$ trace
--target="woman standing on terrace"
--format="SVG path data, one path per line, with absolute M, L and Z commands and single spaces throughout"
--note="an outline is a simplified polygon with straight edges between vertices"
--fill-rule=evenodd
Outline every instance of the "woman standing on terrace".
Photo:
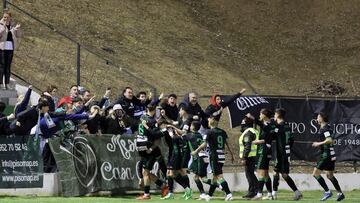
M 2 88 L 7 89 L 9 88 L 10 76 L 11 71 L 10 70 L 14 51 L 17 47 L 18 41 L 18 37 L 19 39 L 21 34 L 20 31 L 20 24 L 19 24 L 14 25 L 13 21 L 12 23 L 11 13 L 9 12 L 5 12 L 2 19 L 0 21 L 0 87 L 5 81 L 5 86 Z

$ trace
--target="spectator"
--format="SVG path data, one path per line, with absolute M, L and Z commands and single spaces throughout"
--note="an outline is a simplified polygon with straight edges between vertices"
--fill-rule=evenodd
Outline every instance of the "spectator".
M 120 104 L 127 115 L 128 115 L 133 118 L 135 118 L 134 111 L 135 105 L 141 105 L 141 101 L 138 98 L 134 97 L 132 88 L 131 87 L 127 87 L 123 90 L 123 94 L 116 100 L 114 104 Z
M 53 117 L 50 113 L 47 117 L 48 109 L 45 105 L 42 105 L 41 114 L 45 114 L 41 117 L 40 123 L 40 127 L 42 134 L 43 137 L 47 139 L 48 138 L 52 137 L 57 132 L 62 129 L 63 126 L 65 126 L 63 122 L 67 120 L 74 121 L 85 120 L 89 119 L 89 115 L 85 113 L 73 114 L 61 114 Z
M 109 103 L 109 98 L 111 93 L 111 89 L 108 88 L 105 93 L 101 100 L 99 101 L 95 101 L 95 96 L 92 95 L 90 91 L 91 90 L 84 90 L 83 94 L 81 95 L 80 95 L 83 100 L 83 101 L 85 105 L 85 111 L 89 111 L 90 109 L 93 105 L 98 105 L 96 106 L 102 107 L 107 103 Z
M 10 127 L 14 130 L 16 136 L 17 135 L 21 135 L 21 136 L 30 134 L 32 128 L 37 124 L 39 116 L 39 112 L 40 110 L 40 115 L 44 115 L 41 109 L 43 108 L 49 107 L 49 103 L 47 99 L 43 97 L 40 97 L 38 105 L 30 107 L 24 111 L 20 112 L 17 116 L 17 120 L 16 120 L 12 123 Z M 49 112 L 50 116 L 53 117 L 61 116 L 65 113 L 55 113 Z M 44 109 L 42 110 L 45 111 Z
M 57 107 L 56 111 L 59 112 L 65 112 L 72 111 L 72 101 L 73 99 L 78 97 L 79 96 L 78 87 L 76 85 L 72 85 L 70 88 L 69 96 L 62 97 L 59 101 L 57 105 Z
M 125 116 L 125 112 L 120 104 L 115 104 L 109 114 L 104 121 L 102 132 L 104 134 L 123 134 L 125 131 L 126 133 L 126 127 L 124 122 L 123 121 L 123 117 Z
M 147 105 L 149 105 L 151 102 L 151 93 L 148 98 L 147 95 L 147 93 L 143 91 L 142 91 L 138 93 L 136 97 L 140 102 L 135 105 L 134 110 L 134 118 L 137 120 L 139 120 L 142 115 L 145 114 Z
M 5 80 L 5 84 L 4 89 L 9 89 L 10 78 L 11 70 L 11 65 L 13 57 L 13 53 L 16 48 L 17 48 L 18 38 L 21 37 L 20 26 L 21 28 L 20 24 L 16 24 L 15 27 L 10 12 L 5 12 L 2 19 L 0 21 L 0 85 L 4 84 L 3 83 L 3 79 Z
M 132 130 L 134 132 L 137 130 L 138 126 L 138 125 L 140 121 L 135 118 L 135 113 L 134 115 L 136 105 L 141 105 L 141 101 L 138 98 L 134 97 L 132 88 L 130 87 L 126 87 L 123 91 L 123 95 L 118 98 L 115 102 L 114 104 L 119 104 L 121 105 L 124 112 L 129 116 L 127 119 Z
M 111 102 L 110 101 L 111 92 L 111 88 L 107 88 L 107 89 L 104 96 L 103 97 L 101 101 L 98 105 L 98 106 L 104 110 L 108 107 L 109 107 Z
M 50 94 L 49 96 L 46 92 L 43 92 L 41 96 L 42 97 L 46 99 L 49 103 L 49 112 L 55 112 L 56 108 L 56 106 L 54 102 L 53 97 L 52 98 Z
M 9 121 L 15 118 L 14 114 L 10 114 L 12 115 L 1 117 L 0 120 L 0 136 L 4 135 L 8 135 L 12 134 L 12 132 L 10 128 L 10 123 Z
M 77 85 L 72 85 L 70 88 L 70 94 L 69 95 L 72 99 L 78 97 L 79 96 L 78 89 Z
M 79 96 L 83 97 L 82 98 L 84 102 L 85 103 L 89 101 L 92 97 L 92 95 L 90 91 L 91 90 L 84 90 L 83 94 Z
M 101 131 L 99 127 L 100 126 L 101 118 L 100 111 L 100 107 L 95 105 L 90 108 L 90 113 L 96 115 L 93 118 L 89 119 L 86 123 L 88 130 L 90 134 L 101 134 Z
M 51 85 L 47 87 L 46 92 L 42 93 L 45 95 L 52 97 L 54 105 L 56 106 L 56 105 L 59 101 L 59 97 L 58 99 L 57 94 L 58 89 L 55 85 Z
M 156 98 L 152 99 L 152 93 L 150 92 L 148 97 L 146 97 L 146 92 L 141 91 L 137 96 L 137 98 L 141 101 L 140 105 L 136 105 L 135 108 L 134 115 L 135 113 L 135 118 L 136 120 L 140 120 L 142 115 L 144 115 L 148 106 L 152 106 L 156 107 L 162 100 L 164 95 L 162 92 L 158 98 Z M 157 110 L 156 114 L 158 118 L 160 115 L 160 111 L 158 112 Z M 161 107 L 158 107 L 158 109 L 161 109 Z
M 246 89 L 242 89 L 239 93 L 236 94 L 231 96 L 230 98 L 225 101 L 226 100 L 223 100 L 221 95 L 215 95 L 211 97 L 210 101 L 210 105 L 206 108 L 205 113 L 207 118 L 212 117 L 217 121 L 219 121 L 220 120 L 223 108 L 225 108 L 228 106 L 239 97 L 246 91 Z
M 162 104 L 161 105 L 163 111 L 165 112 L 161 113 L 166 115 L 168 121 L 170 120 L 172 124 L 177 125 L 176 121 L 178 120 L 179 110 L 177 104 L 177 96 L 174 94 L 170 94 L 168 97 L 166 102 Z
M 84 107 L 84 103 L 82 99 L 78 97 L 77 98 L 73 98 L 72 101 L 72 112 L 70 113 L 80 113 L 84 112 L 85 109 L 82 107 Z
M 187 114 L 188 112 L 189 116 L 191 119 L 201 121 L 203 126 L 207 126 L 207 124 L 204 124 L 208 122 L 206 118 L 206 116 L 200 105 L 198 103 L 198 98 L 196 93 L 192 92 L 188 94 L 187 94 L 182 102 L 179 107 L 186 106 L 185 109 L 187 109 Z
M 64 97 L 61 99 L 60 100 L 57 105 L 57 108 L 55 112 L 71 113 L 73 108 L 72 101 L 71 97 Z

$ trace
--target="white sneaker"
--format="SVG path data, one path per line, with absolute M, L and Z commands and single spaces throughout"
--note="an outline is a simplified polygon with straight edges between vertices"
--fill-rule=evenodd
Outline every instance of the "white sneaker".
M 234 196 L 230 193 L 231 194 L 226 195 L 225 200 L 226 201 L 232 201 L 233 197 Z
M 262 196 L 263 198 L 262 193 L 257 193 L 257 195 L 250 200 L 256 201 L 259 200 L 262 200 Z
M 199 200 L 206 200 L 206 198 L 208 195 L 204 193 L 202 193 L 201 195 L 200 193 Z
M 272 195 L 268 195 L 268 196 L 262 198 L 262 200 L 274 200 Z
M 276 191 L 273 191 L 272 194 L 273 200 L 277 200 L 277 195 Z
M 206 194 L 205 199 L 207 202 L 211 200 L 211 196 L 207 195 Z

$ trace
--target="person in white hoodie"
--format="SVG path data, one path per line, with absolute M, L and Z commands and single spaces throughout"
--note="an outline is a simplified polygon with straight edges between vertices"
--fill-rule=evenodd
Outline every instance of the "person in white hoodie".
M 14 25 L 10 12 L 4 12 L 3 17 L 0 21 L 0 87 L 3 83 L 5 79 L 5 84 L 4 89 L 9 89 L 8 83 L 10 82 L 11 66 L 14 50 L 16 49 L 18 44 L 18 40 L 21 36 L 20 28 L 20 24 L 18 24 Z

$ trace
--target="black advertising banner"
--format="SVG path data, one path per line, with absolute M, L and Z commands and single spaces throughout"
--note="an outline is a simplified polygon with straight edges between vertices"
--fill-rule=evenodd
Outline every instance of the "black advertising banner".
M 293 147 L 292 154 L 292 159 L 311 161 L 315 161 L 319 154 L 319 150 L 311 146 L 312 142 L 317 141 L 319 137 L 319 127 L 316 122 L 316 116 L 318 112 L 322 111 L 328 114 L 331 126 L 333 127 L 333 137 L 335 144 L 335 149 L 337 160 L 339 161 L 360 160 L 360 100 L 323 99 L 307 98 L 273 98 L 257 96 L 251 97 L 238 97 L 229 107 L 231 127 L 238 127 L 246 114 L 251 113 L 258 118 L 261 108 L 268 108 L 272 110 L 279 107 L 284 108 L 286 112 L 285 120 L 289 123 L 296 142 Z
M 32 136 L 0 136 L 0 153 L 1 167 L 0 174 L 1 172 L 0 184 L 0 188 L 41 188 L 43 185 L 43 167 L 42 158 L 39 152 L 39 139 Z
M 71 139 L 65 140 L 59 137 L 50 139 L 50 146 L 56 161 L 59 170 L 60 180 L 62 187 L 62 192 L 64 196 L 81 196 L 91 192 L 104 191 L 122 191 L 138 189 L 138 176 L 136 167 L 139 163 L 140 159 L 136 150 L 134 136 L 108 135 L 97 136 L 93 135 L 78 135 Z M 158 170 L 158 163 L 155 163 L 152 173 L 156 174 Z

